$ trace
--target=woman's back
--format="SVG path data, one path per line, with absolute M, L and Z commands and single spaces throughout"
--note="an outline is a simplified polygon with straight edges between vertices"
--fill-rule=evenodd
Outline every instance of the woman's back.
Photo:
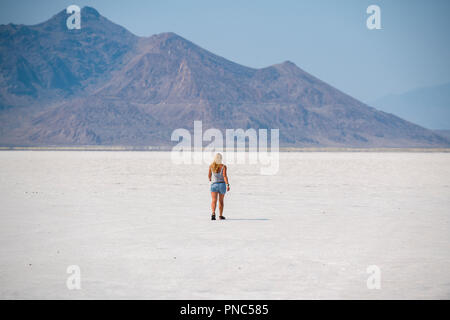
M 218 171 L 219 172 L 214 172 L 213 168 L 211 168 L 212 175 L 211 178 L 211 182 L 214 183 L 220 183 L 225 182 L 223 174 L 224 166 L 225 165 L 221 165 Z

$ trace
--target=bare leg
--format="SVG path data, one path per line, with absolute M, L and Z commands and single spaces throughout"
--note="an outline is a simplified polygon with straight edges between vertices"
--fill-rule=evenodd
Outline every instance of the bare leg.
M 216 192 L 211 192 L 212 199 L 211 206 L 212 214 L 215 214 L 217 199 L 217 197 L 218 193 Z
M 219 212 L 220 216 L 222 216 L 224 207 L 224 198 L 225 194 L 219 194 Z

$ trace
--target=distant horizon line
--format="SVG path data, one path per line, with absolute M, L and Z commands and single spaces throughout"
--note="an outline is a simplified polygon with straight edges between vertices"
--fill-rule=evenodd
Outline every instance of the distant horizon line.
M 86 145 L 84 146 L 27 146 L 0 146 L 0 151 L 111 151 L 130 152 L 134 151 L 147 152 L 172 152 L 172 146 L 134 146 L 114 145 L 108 146 Z M 288 152 L 401 152 L 422 153 L 450 153 L 450 148 L 422 147 L 280 147 L 277 151 L 285 153 Z M 235 148 L 235 150 L 229 150 L 225 149 L 220 151 L 221 152 L 233 151 L 236 152 L 249 152 L 248 148 L 243 149 L 239 148 Z M 207 152 L 212 151 L 203 149 L 199 150 L 184 151 L 187 152 Z M 269 147 L 267 152 L 271 152 Z

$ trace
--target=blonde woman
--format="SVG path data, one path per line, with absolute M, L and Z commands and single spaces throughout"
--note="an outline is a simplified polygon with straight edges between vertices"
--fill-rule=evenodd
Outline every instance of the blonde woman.
M 230 191 L 230 187 L 227 175 L 227 168 L 222 162 L 222 156 L 219 152 L 215 156 L 213 161 L 209 167 L 208 177 L 211 182 L 211 191 L 212 201 L 211 205 L 212 213 L 211 220 L 216 220 L 215 215 L 216 205 L 218 199 L 219 201 L 219 219 L 224 220 L 225 218 L 223 215 L 224 202 L 224 198 L 226 191 Z

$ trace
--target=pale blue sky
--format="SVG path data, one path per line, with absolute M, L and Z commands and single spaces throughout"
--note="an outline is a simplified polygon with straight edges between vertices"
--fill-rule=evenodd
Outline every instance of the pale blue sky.
M 399 93 L 418 87 L 450 82 L 450 18 L 450 1 L 446 0 L 278 0 L 221 0 L 133 0 L 123 1 L 101 0 L 0 0 L 0 24 L 12 23 L 34 24 L 44 21 L 71 4 L 93 6 L 104 16 L 140 36 L 149 36 L 156 33 L 172 31 L 215 53 L 238 63 L 253 67 L 263 67 L 289 59 L 308 72 L 363 101 L 368 102 L 390 93 Z M 381 6 L 382 30 L 368 30 L 366 26 L 366 9 L 371 3 Z

